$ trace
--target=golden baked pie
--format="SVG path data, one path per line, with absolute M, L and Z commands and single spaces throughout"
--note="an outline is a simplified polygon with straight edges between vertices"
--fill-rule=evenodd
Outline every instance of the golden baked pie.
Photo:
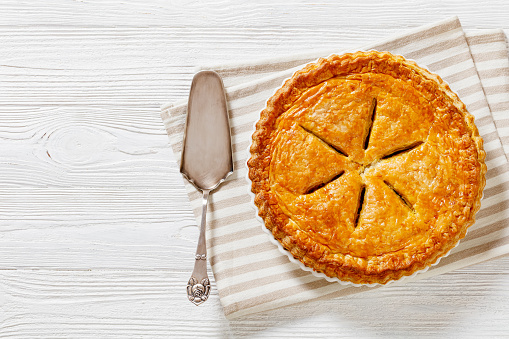
M 283 246 L 305 265 L 328 276 L 355 283 L 387 283 L 429 266 L 451 250 L 466 233 L 480 207 L 486 169 L 483 143 L 472 117 L 458 97 L 440 77 L 420 67 L 414 62 L 386 52 L 371 51 L 329 56 L 298 71 L 270 98 L 256 125 L 248 167 L 256 204 L 266 226 Z

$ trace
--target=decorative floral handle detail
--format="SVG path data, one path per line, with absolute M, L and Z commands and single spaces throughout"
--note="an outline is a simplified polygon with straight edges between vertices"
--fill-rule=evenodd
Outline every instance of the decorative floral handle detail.
M 203 194 L 203 203 L 202 216 L 199 239 L 195 256 L 195 262 L 194 269 L 187 285 L 187 294 L 190 301 L 198 306 L 208 299 L 210 291 L 210 282 L 207 275 L 207 261 L 206 238 L 205 234 L 206 226 L 206 216 L 209 191 L 204 189 Z
M 196 305 L 199 305 L 207 300 L 209 296 L 210 292 L 210 282 L 208 278 L 204 278 L 199 284 L 198 281 L 195 277 L 191 277 L 187 285 L 187 294 L 190 301 Z

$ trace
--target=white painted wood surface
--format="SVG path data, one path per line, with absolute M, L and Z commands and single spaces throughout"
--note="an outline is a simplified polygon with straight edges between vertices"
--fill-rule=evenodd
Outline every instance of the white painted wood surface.
M 193 265 L 193 255 L 198 233 L 159 114 L 159 104 L 186 98 L 195 65 L 274 56 L 316 48 L 351 47 L 457 14 L 466 29 L 504 28 L 509 33 L 509 1 L 485 1 L 482 5 L 474 1 L 326 1 L 312 4 L 305 1 L 178 1 L 75 1 L 61 0 L 31 1 L 3 0 L 0 4 L 0 338 L 62 338 L 309 337 L 369 337 L 424 336 L 447 337 L 509 337 L 509 256 L 405 286 L 390 287 L 354 296 L 292 307 L 227 322 L 222 313 L 215 285 L 209 302 L 197 308 L 186 300 L 184 288 Z

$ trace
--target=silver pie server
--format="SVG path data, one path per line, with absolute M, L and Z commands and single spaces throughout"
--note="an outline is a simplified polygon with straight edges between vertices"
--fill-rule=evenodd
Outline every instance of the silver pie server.
M 194 269 L 187 285 L 187 294 L 190 301 L 196 305 L 203 303 L 208 299 L 210 292 L 210 282 L 207 275 L 206 227 L 206 218 L 208 199 L 210 192 L 217 188 L 233 171 L 233 163 L 229 120 L 226 99 L 222 80 L 218 74 L 212 71 L 201 71 L 195 75 L 192 82 L 189 96 L 180 171 L 187 180 L 203 193 L 202 211 L 200 233 L 196 252 Z

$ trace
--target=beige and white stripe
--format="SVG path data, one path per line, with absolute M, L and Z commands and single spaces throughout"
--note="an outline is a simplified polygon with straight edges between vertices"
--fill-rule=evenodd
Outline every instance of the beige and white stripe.
M 484 91 L 500 137 L 506 154 L 509 154 L 509 54 L 507 48 L 507 42 L 503 30 L 495 30 L 487 32 L 478 32 L 467 35 L 467 39 Z
M 245 168 L 253 125 L 271 94 L 302 64 L 337 51 L 321 51 L 298 56 L 233 65 L 219 65 L 207 68 L 216 70 L 224 79 L 229 104 L 235 167 L 235 173 L 211 197 L 208 218 L 209 222 L 207 234 L 210 261 L 225 314 L 230 318 L 308 301 L 362 292 L 370 287 L 345 286 L 327 281 L 302 270 L 279 251 L 264 232 L 252 206 Z M 360 48 L 365 49 L 387 50 L 415 60 L 441 76 L 460 96 L 476 119 L 476 123 L 484 139 L 488 165 L 487 184 L 481 209 L 466 238 L 438 265 L 406 281 L 429 277 L 509 253 L 509 167 L 502 143 L 509 149 L 509 88 L 509 62 L 505 45 L 501 43 L 503 35 L 500 31 L 469 35 L 467 39 L 457 18 L 447 20 L 413 30 L 402 36 Z M 185 104 L 162 107 L 162 116 L 176 158 L 180 159 L 186 110 Z M 201 196 L 189 183 L 185 184 L 194 213 L 199 219 Z M 500 139 L 493 117 L 500 129 L 506 128 Z M 472 44 L 472 53 L 468 44 Z

